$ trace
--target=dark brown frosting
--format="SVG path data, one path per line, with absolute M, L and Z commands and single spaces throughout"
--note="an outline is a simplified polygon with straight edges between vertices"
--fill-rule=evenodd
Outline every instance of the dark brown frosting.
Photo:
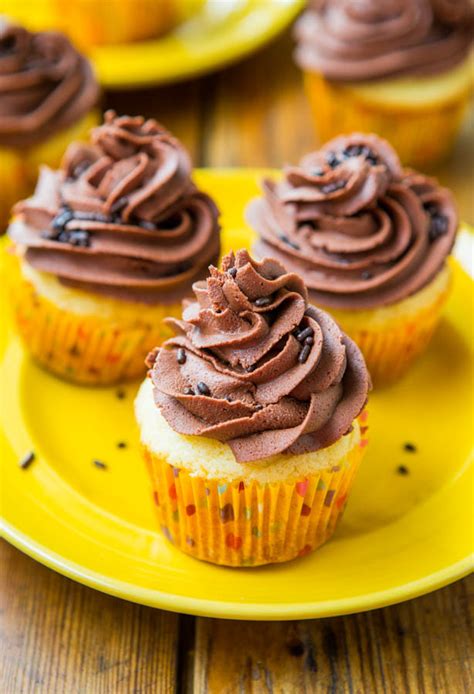
M 99 89 L 88 61 L 75 49 L 66 36 L 55 32 L 31 33 L 19 26 L 10 24 L 0 16 L 0 146 L 17 147 L 27 147 L 42 142 L 56 132 L 73 124 L 86 114 L 98 101 Z
M 473 11 L 469 0 L 315 0 L 296 25 L 296 37 L 298 41 L 296 60 L 303 69 L 320 72 L 330 80 L 353 81 L 377 79 L 382 77 L 427 74 L 436 74 L 455 66 L 467 57 L 472 38 L 473 25 Z
M 211 199 L 197 189 L 191 178 L 191 164 L 185 149 L 157 121 L 127 116 L 118 117 L 112 112 L 106 112 L 104 124 L 92 131 L 91 144 L 74 143 L 67 151 L 60 172 L 42 169 L 34 196 L 16 207 L 18 215 L 9 232 L 12 238 L 26 249 L 25 258 L 36 269 L 54 274 L 65 283 L 91 291 L 148 303 L 179 300 L 190 292 L 192 281 L 203 276 L 209 264 L 217 259 L 219 251 L 218 211 Z
M 271 255 L 284 262 L 287 268 L 303 277 L 313 302 L 326 307 L 363 309 L 394 303 L 409 296 L 424 287 L 440 271 L 452 247 L 458 224 L 457 211 L 451 194 L 433 179 L 409 170 L 404 170 L 390 144 L 374 135 L 353 134 L 335 138 L 318 151 L 304 157 L 298 166 L 286 166 L 282 182 L 267 180 L 263 183 L 264 196 L 251 202 L 247 211 L 248 222 L 261 234 L 255 249 L 260 257 Z
M 248 462 L 280 453 L 297 454 L 319 450 L 330 445 L 350 431 L 354 420 L 364 407 L 370 385 L 366 366 L 358 348 L 325 312 L 308 305 L 306 288 L 300 277 L 287 271 L 278 261 L 266 258 L 262 263 L 252 260 L 247 251 L 241 250 L 224 258 L 221 271 L 211 266 L 209 279 L 194 285 L 195 301 L 186 303 L 182 320 L 168 319 L 176 335 L 148 356 L 155 401 L 170 426 L 181 434 L 204 436 L 229 443 L 237 462 Z

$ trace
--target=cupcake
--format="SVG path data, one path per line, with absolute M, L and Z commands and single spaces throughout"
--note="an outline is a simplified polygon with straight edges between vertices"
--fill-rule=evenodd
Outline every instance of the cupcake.
M 175 335 L 148 356 L 149 376 L 141 387 L 135 404 L 144 453 L 152 481 L 153 497 L 162 531 L 178 548 L 197 558 L 224 565 L 247 566 L 287 561 L 310 552 L 330 538 L 342 513 L 367 442 L 366 401 L 371 382 L 360 351 L 325 312 L 308 304 L 307 291 L 301 278 L 271 258 L 256 263 L 244 249 L 224 257 L 221 271 L 211 266 L 209 279 L 194 284 L 195 301 L 186 302 L 181 319 L 169 319 Z
M 180 315 L 181 300 L 191 292 L 192 282 L 206 275 L 208 264 L 216 260 L 219 253 L 218 211 L 211 199 L 197 189 L 191 178 L 191 163 L 182 145 L 155 121 L 106 112 L 104 124 L 93 130 L 88 144 L 74 143 L 68 148 L 58 172 L 43 166 L 33 197 L 17 205 L 9 233 L 16 250 L 12 271 L 13 296 L 18 327 L 27 348 L 39 363 L 58 375 L 78 383 L 105 384 L 136 377 L 144 372 L 143 354 L 169 335 L 162 323 L 163 316 Z
M 439 186 L 435 180 L 411 170 L 403 169 L 395 152 L 388 143 L 374 135 L 353 134 L 335 138 L 318 151 L 304 157 L 298 166 L 285 167 L 282 181 L 265 180 L 263 184 L 263 196 L 251 202 L 247 211 L 247 220 L 260 236 L 254 250 L 260 258 L 270 254 L 304 278 L 312 302 L 330 311 L 342 328 L 361 348 L 371 375 L 377 383 L 391 382 L 401 376 L 417 355 L 425 350 L 439 320 L 441 310 L 449 292 L 451 271 L 446 259 L 453 245 L 458 224 L 455 204 L 449 191 Z
M 397 150 L 403 163 L 423 167 L 433 164 L 450 152 L 467 106 L 472 88 L 473 75 L 469 57 L 473 26 L 473 10 L 469 0 L 362 0 L 314 0 L 296 25 L 296 61 L 303 70 L 317 130 L 322 142 L 342 133 L 349 133 L 354 130 L 372 131 L 389 140 Z
M 155 38 L 169 31 L 181 18 L 183 4 L 196 3 L 197 0 L 36 0 L 28 1 L 6 0 L 7 11 L 14 15 L 23 18 L 35 27 L 44 28 L 53 26 L 65 32 L 79 46 L 86 50 L 98 45 L 127 43 Z
M 0 231 L 4 232 L 13 203 L 32 192 L 40 163 L 57 166 L 69 142 L 73 139 L 85 138 L 89 129 L 99 121 L 94 108 L 98 102 L 99 89 L 88 61 L 78 53 L 66 37 L 56 32 L 31 33 L 22 27 L 11 24 L 0 17 Z

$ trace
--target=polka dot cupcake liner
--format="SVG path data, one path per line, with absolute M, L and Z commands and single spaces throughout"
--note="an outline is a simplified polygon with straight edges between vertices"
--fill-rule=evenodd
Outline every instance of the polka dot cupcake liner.
M 181 312 L 181 304 L 149 308 L 137 308 L 136 315 L 122 320 L 90 315 L 76 314 L 55 306 L 51 301 L 40 295 L 29 281 L 22 279 L 15 285 L 13 293 L 15 319 L 18 330 L 26 348 L 38 363 L 58 376 L 75 383 L 93 385 L 105 385 L 136 378 L 144 374 L 146 370 L 144 359 L 149 351 L 164 341 L 170 334 L 162 319 L 171 315 L 179 316 Z
M 345 508 L 352 485 L 367 442 L 366 411 L 360 416 L 362 436 L 340 463 L 297 480 L 267 484 L 241 479 L 230 482 L 210 480 L 196 475 L 182 468 L 173 467 L 144 446 L 144 455 L 152 482 L 152 497 L 161 530 L 167 539 L 182 551 L 198 559 L 221 565 L 240 567 L 248 567 L 291 560 L 308 554 L 328 540 L 333 534 Z
M 444 159 L 452 149 L 462 123 L 469 101 L 469 93 L 464 93 L 441 103 L 425 106 L 407 107 L 391 105 L 384 106 L 365 101 L 353 90 L 326 80 L 322 75 L 315 73 L 305 73 L 305 85 L 312 109 L 315 126 L 322 143 L 343 133 L 358 132 L 373 132 L 389 141 L 395 148 L 402 162 L 415 167 L 424 168 Z
M 345 332 L 356 342 L 363 354 L 374 385 L 387 385 L 396 381 L 402 377 L 414 362 L 427 348 L 439 323 L 444 305 L 450 292 L 450 283 L 441 293 L 436 296 L 432 304 L 424 307 L 406 317 L 402 317 L 379 329 L 353 329 L 352 320 L 345 322 L 342 311 L 338 311 L 335 318 Z

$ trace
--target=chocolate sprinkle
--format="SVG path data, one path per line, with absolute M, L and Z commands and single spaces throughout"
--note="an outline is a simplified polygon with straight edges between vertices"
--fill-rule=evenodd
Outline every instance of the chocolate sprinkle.
M 35 459 L 35 455 L 34 451 L 30 451 L 21 459 L 19 463 L 19 467 L 22 469 L 27 469 L 32 463 Z
M 93 459 L 93 463 L 97 468 L 102 469 L 107 469 L 107 464 L 100 460 L 95 459 L 94 461 Z
M 126 196 L 122 196 L 113 203 L 110 208 L 110 212 L 112 215 L 120 213 L 127 205 L 128 203 L 128 199 Z
M 417 452 L 417 447 L 413 444 L 409 442 L 405 443 L 404 443 L 403 447 L 406 452 L 414 453 Z
M 299 354 L 298 359 L 299 363 L 304 364 L 307 360 L 311 350 L 311 345 L 305 344 Z
M 312 336 L 308 336 L 304 341 L 305 344 L 308 345 L 312 346 L 314 343 L 314 338 Z
M 409 469 L 404 465 L 399 465 L 397 469 L 397 473 L 403 476 L 405 476 L 409 474 Z
M 271 297 L 265 296 L 267 297 L 260 297 L 256 299 L 255 304 L 258 307 L 264 307 L 270 305 L 272 301 Z
M 177 351 L 177 360 L 178 364 L 182 364 L 181 365 L 185 363 L 187 358 L 184 348 L 179 348 Z
M 237 274 L 237 268 L 235 267 L 231 267 L 230 269 L 229 267 L 228 274 L 233 278 L 235 278 Z
M 284 234 L 280 234 L 278 237 L 279 239 L 290 247 L 296 250 L 300 250 L 300 246 L 295 243 L 288 238 L 289 237 Z
M 311 337 L 313 337 L 314 333 L 314 332 L 313 328 L 312 328 L 308 326 L 308 327 L 299 332 L 297 336 L 298 341 L 303 342 L 306 338 Z
M 138 224 L 140 227 L 146 230 L 151 231 L 156 231 L 157 229 L 156 225 L 153 223 L 147 220 L 141 220 Z
M 334 168 L 339 165 L 340 162 L 339 159 L 335 153 L 336 152 L 328 152 L 326 155 L 326 161 L 328 165 L 332 168 Z
M 321 187 L 320 191 L 325 194 L 329 194 L 335 192 L 344 188 L 347 182 L 343 181 L 336 181 L 325 185 Z
M 446 233 L 448 229 L 448 219 L 443 215 L 435 213 L 437 214 L 432 215 L 428 235 L 430 243 L 434 241 L 438 238 Z
M 184 392 L 185 395 L 194 395 L 195 393 L 192 387 L 189 386 L 185 388 L 183 392 Z
M 123 441 L 121 441 L 117 443 L 117 448 L 122 449 L 126 448 L 127 447 L 127 443 Z
M 68 209 L 64 209 L 59 212 L 54 218 L 51 222 L 53 229 L 59 231 L 63 230 L 67 223 L 74 218 L 72 211 Z
M 116 397 L 119 399 L 124 399 L 126 396 L 126 394 L 124 390 L 122 389 L 120 389 L 116 391 Z
M 202 395 L 205 396 L 210 396 L 211 392 L 208 386 L 203 382 L 198 382 L 197 387 L 198 392 Z

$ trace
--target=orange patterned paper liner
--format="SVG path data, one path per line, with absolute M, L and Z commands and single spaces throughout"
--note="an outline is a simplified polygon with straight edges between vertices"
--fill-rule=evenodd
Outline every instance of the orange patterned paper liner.
M 144 360 L 148 352 L 171 335 L 169 330 L 155 314 L 153 319 L 147 319 L 146 312 L 138 309 L 135 317 L 120 321 L 87 315 L 75 314 L 57 307 L 52 302 L 38 294 L 32 284 L 22 278 L 16 285 L 13 293 L 14 309 L 17 327 L 27 349 L 38 363 L 62 378 L 81 384 L 104 385 L 137 378 L 146 371 Z M 162 306 L 163 315 L 181 315 L 181 304 Z
M 345 325 L 339 314 L 337 319 L 344 331 L 356 342 L 363 354 L 374 384 L 379 385 L 392 383 L 400 378 L 409 368 L 412 364 L 427 348 L 439 323 L 444 305 L 450 292 L 450 283 L 432 305 L 423 308 L 414 314 L 395 321 L 388 327 L 370 330 L 365 329 L 355 330 L 349 326 Z
M 312 109 L 315 125 L 321 142 L 325 142 L 343 133 L 358 132 L 373 132 L 389 141 L 398 153 L 402 163 L 422 168 L 444 159 L 452 148 L 469 102 L 469 94 L 463 94 L 444 103 L 412 108 L 391 106 L 385 108 L 381 105 L 370 103 L 358 97 L 355 92 L 327 80 L 321 75 L 314 73 L 306 73 L 305 82 Z
M 344 511 L 353 482 L 367 443 L 367 410 L 360 415 L 361 439 L 339 463 L 296 481 L 263 484 L 255 481 L 217 481 L 195 476 L 184 469 L 174 467 L 144 446 L 144 455 L 152 482 L 152 494 L 160 528 L 167 539 L 184 552 L 196 558 L 218 564 L 241 567 L 288 561 L 312 552 L 331 537 Z

